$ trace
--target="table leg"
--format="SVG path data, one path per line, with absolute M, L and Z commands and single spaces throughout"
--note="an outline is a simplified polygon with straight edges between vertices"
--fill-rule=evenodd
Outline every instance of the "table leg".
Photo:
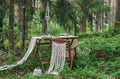
M 42 68 L 43 72 L 44 71 L 44 67 L 41 55 L 40 50 L 40 40 L 38 40 L 37 43 L 37 49 L 38 57 L 39 57 Z

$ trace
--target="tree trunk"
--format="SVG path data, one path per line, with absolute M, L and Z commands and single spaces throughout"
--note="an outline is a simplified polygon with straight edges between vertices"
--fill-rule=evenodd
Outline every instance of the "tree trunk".
M 88 19 L 89 22 L 88 23 L 90 27 L 90 31 L 93 32 L 93 17 L 92 13 L 90 14 L 89 15 L 89 21 Z
M 77 35 L 77 32 L 76 34 L 77 30 L 77 23 L 74 23 L 74 35 Z
M 116 19 L 115 23 L 115 27 L 120 28 L 120 0 L 117 0 L 116 8 L 116 12 L 115 21 Z
M 17 0 L 18 6 L 19 6 L 18 9 L 19 7 L 18 12 L 18 20 L 19 26 L 18 24 L 19 28 L 18 26 L 20 33 L 21 39 L 19 39 L 23 41 L 21 43 L 22 47 L 21 45 L 22 49 L 23 51 L 25 47 L 25 41 L 27 37 L 27 33 L 28 35 L 27 31 L 30 26 L 28 28 L 28 22 L 31 21 L 33 13 L 34 13 L 34 8 L 32 6 L 32 0 L 19 0 L 21 1 Z M 34 1 L 35 1 L 36 0 L 34 0 Z
M 3 37 L 3 4 L 4 6 L 3 1 L 5 0 L 2 0 L 0 3 L 1 8 L 0 13 L 0 50 L 2 50 L 4 46 L 3 41 L 4 40 Z
M 108 18 L 107 22 L 110 27 L 111 17 L 111 12 L 112 11 L 108 12 L 107 18 Z M 109 0 L 108 5 L 109 9 L 111 6 L 111 0 Z
M 3 45 L 4 40 L 3 35 L 3 16 L 4 15 L 0 14 L 0 49 L 1 51 L 4 47 L 4 43 Z M 0 13 L 1 13 L 1 12 L 0 11 Z
M 20 33 L 22 33 L 22 29 L 23 19 L 23 7 L 20 3 L 18 10 L 18 26 Z
M 14 49 L 14 0 L 10 0 L 10 6 L 9 19 L 9 40 L 10 44 L 9 47 L 10 49 Z
M 24 0 L 24 1 L 23 14 L 23 25 L 22 32 L 23 30 L 22 35 L 22 50 L 24 50 L 25 46 L 26 33 L 26 19 L 25 12 L 26 6 L 25 8 L 26 0 Z
M 111 21 L 115 21 L 115 17 L 116 7 L 116 2 L 118 1 L 114 0 L 110 0 L 109 4 L 111 8 L 110 14 L 108 15 L 110 15 L 109 19 L 110 17 L 110 23 L 108 23 L 112 26 L 114 26 L 114 22 L 111 22 Z
M 90 26 L 90 31 L 93 32 L 93 27 L 91 23 Z
M 101 13 L 100 20 L 100 30 L 103 31 L 104 31 L 104 24 L 103 13 Z
M 81 26 L 80 27 L 80 31 L 82 32 L 86 32 L 86 19 L 84 15 L 82 18 Z
M 68 32 L 70 35 L 70 29 L 71 27 L 69 22 L 68 27 Z
M 45 16 L 46 12 L 45 14 L 46 10 L 46 6 L 44 5 L 43 4 L 44 10 L 42 16 L 43 22 L 44 20 L 42 27 L 42 31 L 44 34 L 47 30 L 48 28 L 47 25 L 48 27 L 47 22 L 45 18 Z
M 43 9 L 42 14 L 41 12 L 41 17 L 40 17 L 42 20 L 42 33 L 46 33 L 48 28 L 47 25 L 48 27 L 46 19 L 46 11 L 47 7 L 46 9 L 47 5 L 47 2 L 45 0 L 41 0 L 42 5 Z
M 42 23 L 42 33 L 45 33 L 47 30 L 47 23 L 44 19 L 45 22 Z
M 99 29 L 100 25 L 100 18 L 97 14 L 96 16 L 96 33 Z
M 104 11 L 103 13 L 102 9 L 99 10 L 101 10 L 100 19 L 100 30 L 103 31 L 104 31 Z M 101 0 L 102 3 L 104 3 L 104 0 Z
M 80 27 L 81 31 L 80 29 L 81 32 L 86 32 L 86 24 L 84 23 L 82 23 Z

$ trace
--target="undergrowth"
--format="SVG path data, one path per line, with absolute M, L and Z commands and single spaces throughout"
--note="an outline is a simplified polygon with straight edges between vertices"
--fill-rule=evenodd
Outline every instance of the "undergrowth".
M 9 70 L 4 71 L 0 71 L 0 79 L 108 79 L 110 78 L 120 79 L 120 39 L 120 34 L 114 35 L 112 38 L 112 35 L 100 35 L 96 33 L 96 34 L 84 37 L 79 39 L 79 50 L 77 53 L 77 57 L 73 65 L 73 69 L 71 72 L 68 64 L 65 64 L 64 68 L 58 76 L 54 76 L 49 74 L 44 73 L 43 72 L 41 76 L 37 77 L 33 75 L 33 72 L 36 67 L 42 68 L 40 63 L 39 58 L 37 58 L 32 54 L 24 64 Z M 0 66 L 2 66 L 4 61 L 4 64 L 8 63 L 9 64 L 13 63 L 20 59 L 20 58 L 15 56 L 13 52 L 13 54 L 2 53 L 2 51 L 0 51 L 0 57 L 1 55 L 0 62 Z M 50 58 L 47 57 L 49 52 L 49 56 L 50 55 L 50 51 L 48 51 L 49 49 L 46 51 L 43 50 L 43 49 L 47 47 L 43 47 L 42 49 L 42 51 L 44 55 L 42 56 L 46 57 L 45 60 L 46 61 L 50 59 Z M 49 65 L 45 65 L 47 71 Z M 10 60 L 9 61 L 9 62 L 6 61 Z M 22 55 L 24 55 L 23 53 Z M 21 55 L 20 57 L 22 57 Z

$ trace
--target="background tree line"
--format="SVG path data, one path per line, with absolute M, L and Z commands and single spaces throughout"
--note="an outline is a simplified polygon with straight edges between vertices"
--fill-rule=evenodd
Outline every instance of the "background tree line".
M 30 35 L 30 31 L 35 29 L 36 27 L 40 32 L 41 30 L 40 34 L 45 33 L 47 30 L 46 22 L 45 18 L 45 14 L 47 3 L 48 2 L 49 3 L 50 13 L 50 21 L 57 23 L 59 26 L 64 28 L 69 34 L 72 29 L 73 29 L 75 35 L 76 35 L 82 32 L 87 32 L 85 31 L 89 28 L 91 32 L 104 31 L 107 26 L 112 26 L 119 27 L 120 15 L 120 7 L 119 5 L 120 1 L 118 0 L 0 0 L 0 50 L 14 50 L 17 46 L 16 44 L 20 44 L 21 49 L 23 50 L 25 47 L 26 43 L 26 39 L 28 39 L 33 35 Z

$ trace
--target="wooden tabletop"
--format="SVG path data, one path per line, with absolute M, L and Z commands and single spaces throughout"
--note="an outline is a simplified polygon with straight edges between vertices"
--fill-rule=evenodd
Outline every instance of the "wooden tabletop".
M 68 35 L 70 36 L 59 36 L 54 38 L 56 38 L 67 39 L 78 39 L 80 37 L 76 36 Z
M 53 36 L 44 36 L 34 37 L 32 38 L 37 38 L 37 40 L 44 40 L 55 39 L 53 38 L 58 39 L 56 38 L 61 39 L 78 39 L 80 37 L 76 36 L 69 35 L 65 36 L 55 36 L 57 37 Z

